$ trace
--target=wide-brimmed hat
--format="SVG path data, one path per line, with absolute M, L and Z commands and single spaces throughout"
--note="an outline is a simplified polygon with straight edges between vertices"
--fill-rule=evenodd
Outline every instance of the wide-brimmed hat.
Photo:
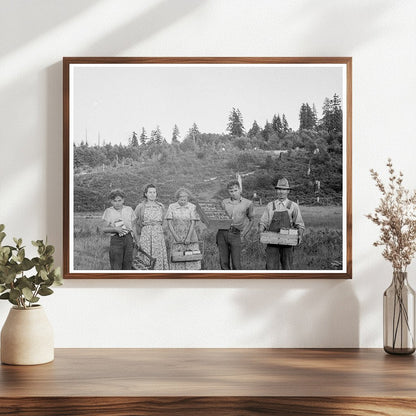
M 279 179 L 275 187 L 275 189 L 279 189 L 290 190 L 289 183 L 287 179 L 286 178 L 282 178 L 280 179 Z

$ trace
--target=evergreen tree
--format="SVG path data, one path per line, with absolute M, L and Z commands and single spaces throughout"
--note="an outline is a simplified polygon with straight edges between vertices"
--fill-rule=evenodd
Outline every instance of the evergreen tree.
M 133 130 L 132 136 L 133 137 L 129 138 L 129 146 L 132 147 L 138 147 L 139 145 L 137 135 L 138 134 L 134 131 Z
M 342 118 L 343 114 L 341 106 L 341 101 L 340 97 L 336 94 L 334 94 L 333 99 L 325 98 L 323 106 L 322 116 L 321 124 L 322 128 L 330 133 L 337 133 L 342 132 Z
M 142 132 L 140 136 L 140 144 L 143 146 L 145 146 L 148 140 L 148 139 L 144 126 L 142 129 Z
M 266 120 L 266 122 L 264 128 L 262 132 L 262 135 L 265 141 L 268 141 L 271 136 L 274 132 L 272 124 Z
M 201 133 L 200 132 L 198 127 L 196 123 L 194 122 L 192 126 L 189 130 L 188 132 L 188 136 L 191 140 L 192 138 L 193 143 L 196 144 L 198 140 Z
M 164 140 L 159 126 L 157 126 L 157 128 L 151 132 L 151 143 L 153 143 L 157 145 L 161 145 Z
M 227 131 L 229 131 L 231 135 L 235 136 L 240 137 L 244 135 L 245 129 L 243 123 L 243 118 L 241 113 L 240 110 L 233 107 L 230 113 L 229 117 L 229 121 L 227 127 Z
M 173 129 L 172 136 L 172 144 L 175 143 L 179 143 L 179 139 L 178 139 L 180 135 L 179 130 L 177 125 L 175 124 Z
M 251 138 L 256 136 L 260 131 L 261 129 L 255 119 L 252 125 L 252 126 L 248 132 L 248 137 L 250 137 Z
M 280 136 L 282 133 L 283 128 L 282 127 L 282 123 L 279 113 L 276 117 L 276 113 L 273 117 L 272 124 L 273 130 Z
M 315 128 L 316 126 L 316 115 L 313 110 L 309 105 L 308 103 L 303 103 L 300 110 L 299 115 L 300 124 L 299 127 L 300 130 L 305 129 L 310 130 Z M 316 114 L 316 109 L 315 112 Z
M 285 134 L 289 132 L 289 126 L 284 113 L 283 115 L 282 113 L 282 133 Z
M 318 122 L 318 117 L 316 107 L 314 102 L 313 104 L 312 111 L 312 116 L 314 121 L 314 125 L 316 129 L 316 127 Z

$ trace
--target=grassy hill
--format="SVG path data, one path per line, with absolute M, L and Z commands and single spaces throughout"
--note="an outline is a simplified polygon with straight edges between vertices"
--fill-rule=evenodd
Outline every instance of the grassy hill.
M 258 149 L 242 150 L 233 147 L 228 149 L 197 151 L 172 151 L 155 154 L 151 157 L 114 166 L 104 166 L 77 170 L 74 176 L 74 212 L 102 211 L 109 205 L 108 194 L 111 189 L 120 188 L 126 192 L 126 205 L 135 207 L 142 199 L 142 189 L 147 183 L 152 183 L 157 187 L 159 200 L 165 204 L 173 202 L 175 192 L 181 185 L 189 188 L 197 199 L 203 200 L 227 197 L 226 184 L 229 180 L 234 179 L 237 172 L 242 175 L 244 196 L 251 198 L 254 191 L 265 201 L 274 199 L 275 195 L 274 185 L 279 177 L 286 176 L 293 188 L 290 197 L 304 205 L 316 204 L 315 179 L 321 182 L 320 200 L 323 205 L 340 205 L 342 201 L 342 162 L 340 154 L 331 154 L 324 152 L 312 155 L 304 149 L 292 149 L 280 155 L 276 152 Z M 310 171 L 308 176 L 308 166 Z

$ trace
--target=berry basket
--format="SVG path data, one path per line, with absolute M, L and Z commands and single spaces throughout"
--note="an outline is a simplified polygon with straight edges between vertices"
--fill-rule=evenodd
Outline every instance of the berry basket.
M 204 248 L 203 241 L 198 241 L 199 249 L 189 250 L 183 250 L 184 244 L 180 243 L 175 243 L 177 242 L 171 244 L 171 262 L 179 262 L 198 261 L 202 260 Z M 190 244 L 195 244 L 194 242 Z
M 299 242 L 299 235 L 297 229 L 281 229 L 280 232 L 276 232 L 268 231 L 260 233 L 260 242 L 264 244 L 284 245 L 297 246 Z

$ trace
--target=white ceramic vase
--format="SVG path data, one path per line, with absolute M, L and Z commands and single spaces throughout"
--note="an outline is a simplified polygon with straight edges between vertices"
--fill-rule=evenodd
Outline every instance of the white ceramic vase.
M 42 306 L 37 305 L 26 309 L 11 308 L 8 315 L 1 332 L 1 362 L 5 364 L 16 365 L 34 365 L 47 363 L 54 360 L 54 342 L 53 329 Z

